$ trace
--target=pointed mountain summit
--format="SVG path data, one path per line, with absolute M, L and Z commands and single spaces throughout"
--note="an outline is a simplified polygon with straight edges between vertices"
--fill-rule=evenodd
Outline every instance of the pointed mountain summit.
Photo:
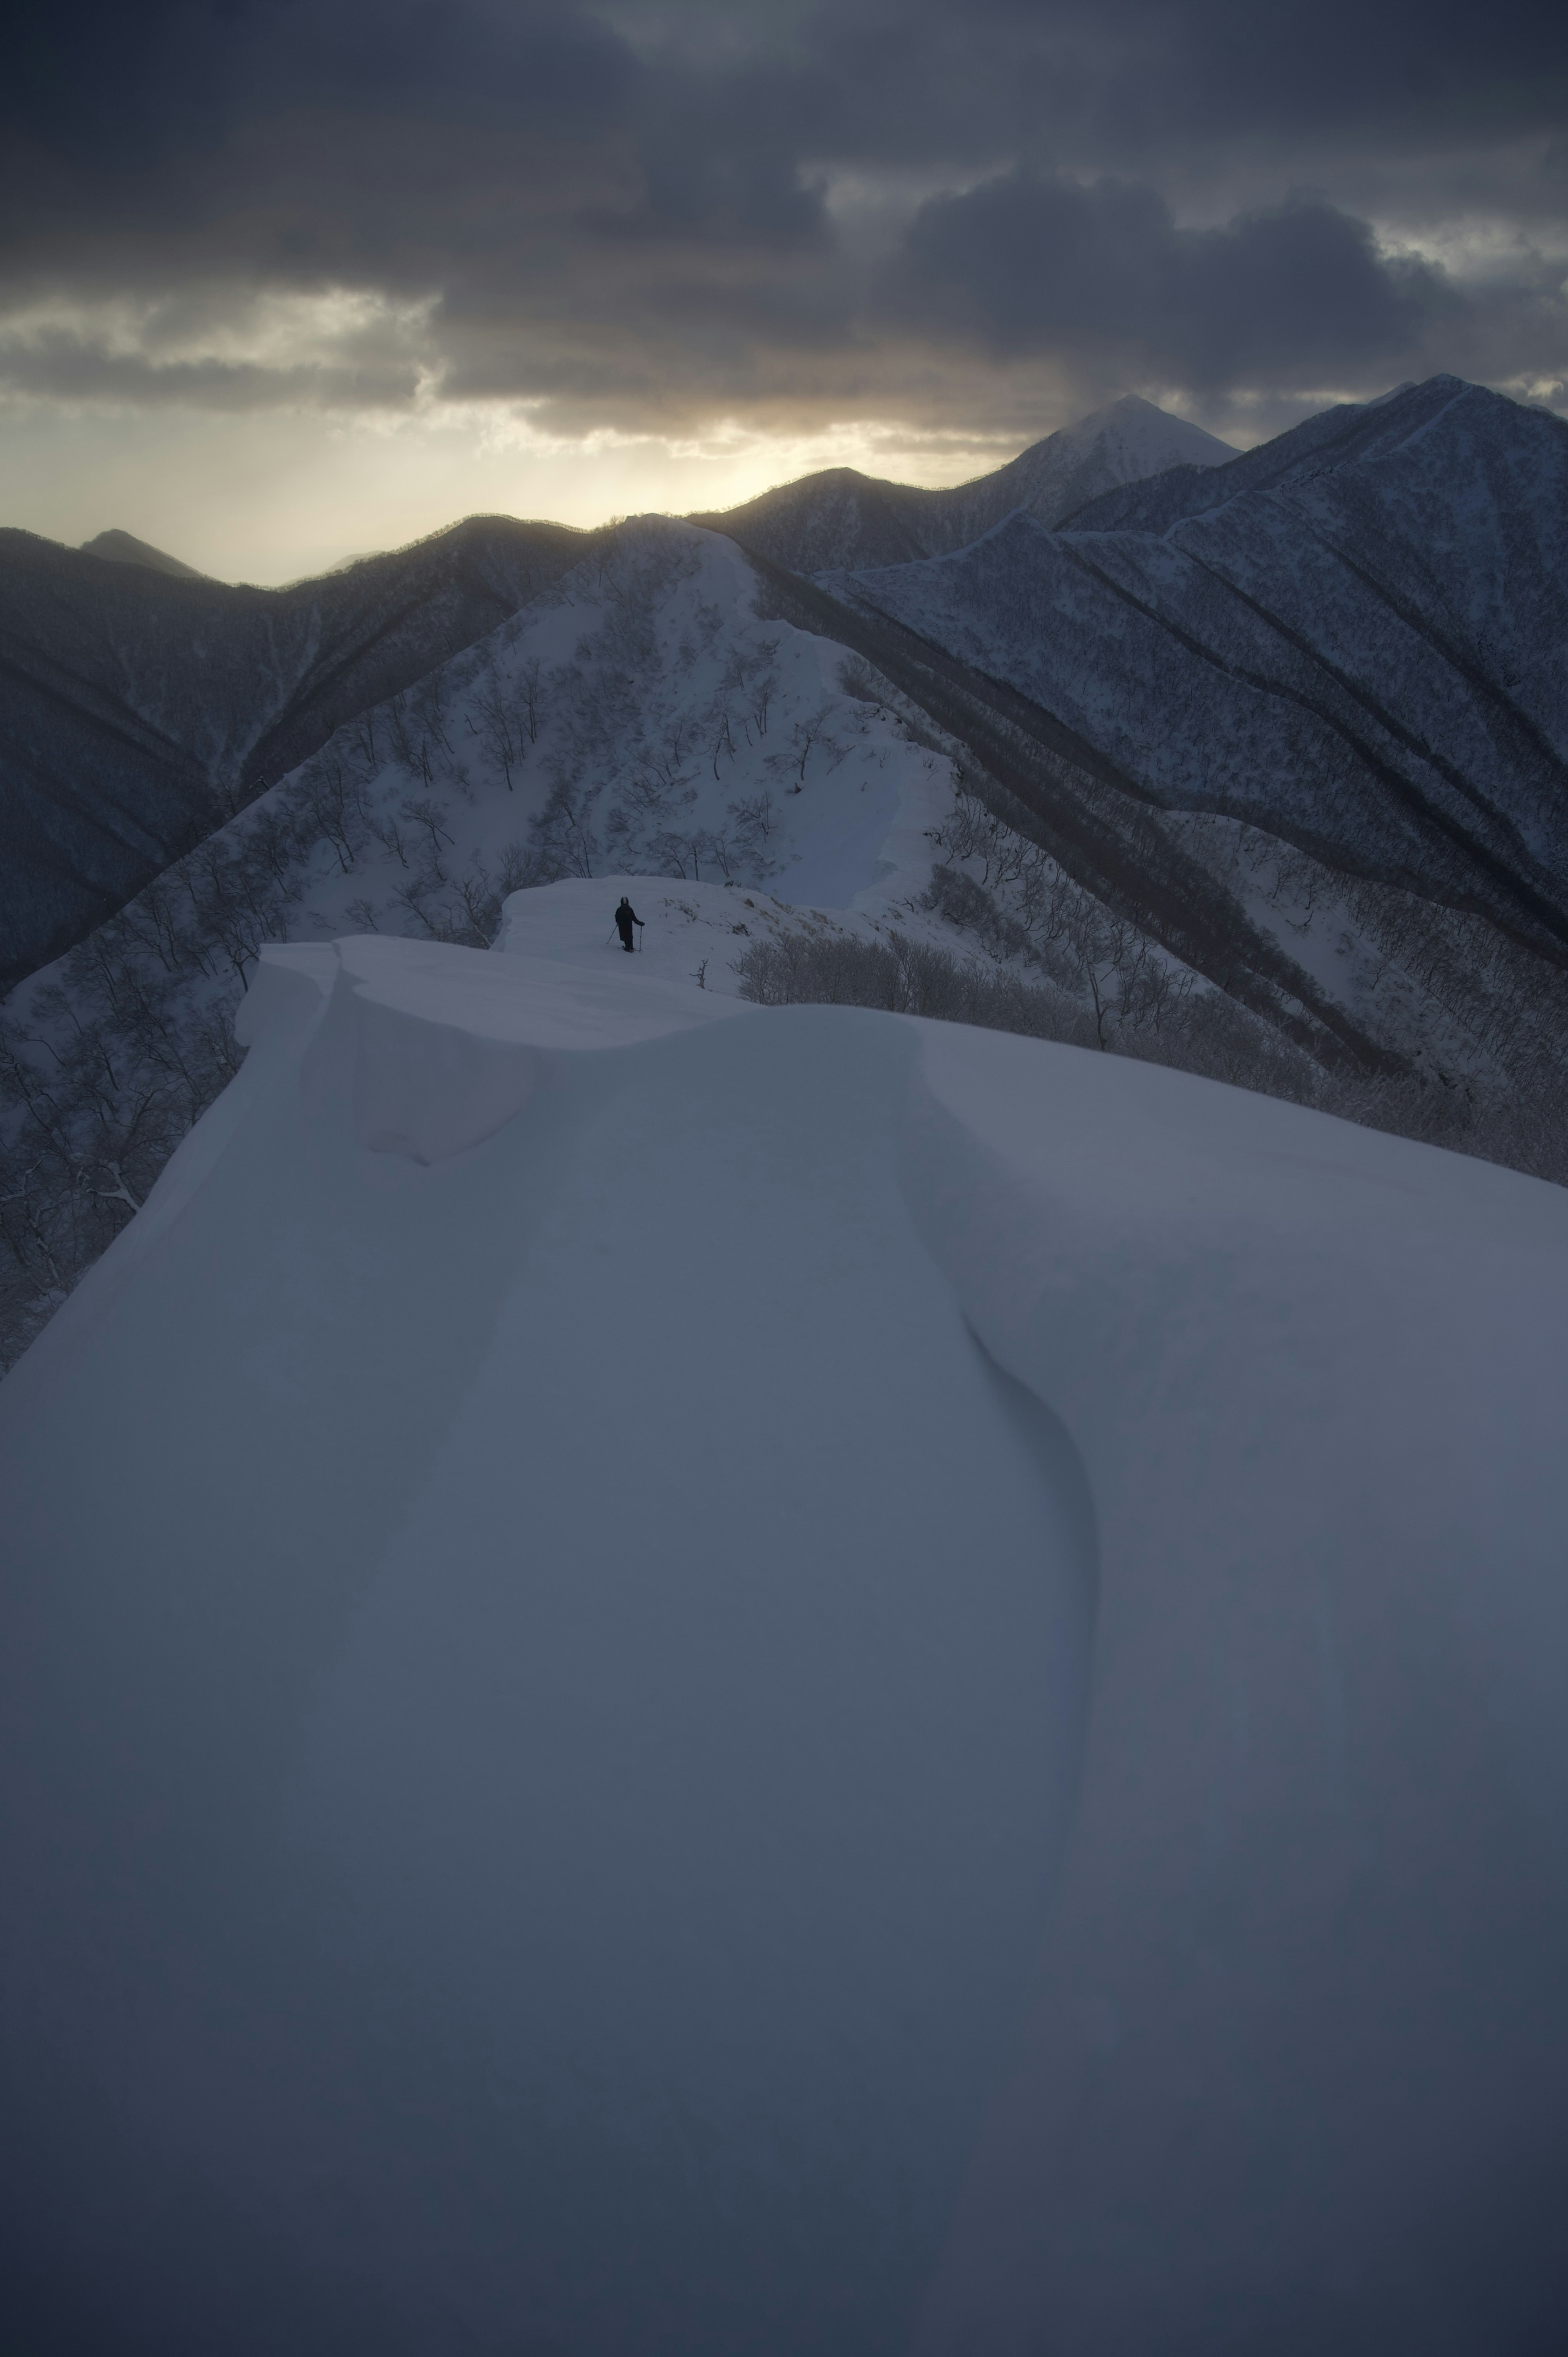
M 83 554 L 114 563 L 138 565 L 171 576 L 192 579 L 208 578 L 199 569 L 120 529 L 110 529 L 80 544 Z
M 1008 715 L 1044 716 L 1058 753 L 1070 746 L 1096 795 L 1112 777 L 1149 806 L 1244 821 L 1336 869 L 1452 909 L 1475 912 L 1544 963 L 1521 992 L 1549 1037 L 1561 1034 L 1553 974 L 1568 972 L 1568 705 L 1561 651 L 1568 640 L 1568 427 L 1555 416 L 1446 374 L 1379 401 L 1328 409 L 1230 463 L 1220 479 L 1187 467 L 1105 493 L 1049 532 L 1020 513 L 947 561 L 822 576 L 815 587 L 968 666 L 985 692 L 1021 698 Z M 1039 808 L 1058 824 L 1063 788 L 1054 771 Z M 1457 970 L 1482 952 L 1444 950 Z
M 1019 508 L 1050 528 L 1103 493 L 1177 467 L 1213 468 L 1238 456 L 1231 446 L 1136 395 L 1128 395 L 1033 445 L 1003 467 L 965 485 L 934 490 L 900 485 L 843 467 L 810 475 L 729 511 L 693 515 L 689 521 L 724 533 L 755 553 L 800 573 L 886 566 L 950 553 L 972 542 Z

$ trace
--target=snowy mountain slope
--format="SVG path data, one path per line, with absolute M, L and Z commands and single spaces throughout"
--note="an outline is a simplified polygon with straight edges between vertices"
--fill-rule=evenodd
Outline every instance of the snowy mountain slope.
M 113 527 L 81 544 L 81 553 L 107 561 L 133 564 L 175 577 L 196 579 L 206 578 L 194 567 L 128 533 Z
M 728 540 L 652 520 L 606 535 L 515 617 L 400 696 L 367 710 L 71 952 L 11 994 L 0 1031 L 0 1358 L 12 1358 L 140 1201 L 176 1144 L 235 1070 L 231 1013 L 263 942 L 369 931 L 481 946 L 496 942 L 507 892 L 553 879 L 576 950 L 617 957 L 609 912 L 623 888 L 650 922 L 643 950 L 669 977 L 780 999 L 817 997 L 994 1023 L 1157 1059 L 1560 1176 L 1568 991 L 1561 975 L 1481 918 L 1333 871 L 1264 829 L 1204 813 L 1164 813 L 1059 721 L 897 625 L 746 557 Z
M 1563 683 L 1568 636 L 1568 433 L 1558 421 L 1452 379 L 1437 379 L 1371 407 L 1329 413 L 1219 471 L 1110 495 L 1054 535 L 1015 517 L 972 548 L 934 563 L 827 581 L 834 595 L 888 616 L 1015 689 L 1069 730 L 1150 802 L 1221 813 L 1264 828 L 1331 866 L 1487 915 L 1557 963 L 1568 952 L 1568 705 Z
M 775 563 L 802 574 L 903 563 L 964 546 L 1019 508 L 1049 527 L 1112 488 L 1178 467 L 1215 468 L 1235 456 L 1230 446 L 1130 394 L 1040 441 L 993 473 L 952 489 L 925 490 L 866 477 L 851 468 L 826 469 L 728 511 L 688 519 L 725 533 Z
M 978 537 L 1017 508 L 1050 526 L 1072 515 L 1078 508 L 1116 488 L 1187 467 L 1208 470 L 1230 462 L 1234 447 L 1187 420 L 1172 415 L 1136 395 L 1126 395 L 1027 448 L 993 475 L 936 495 L 944 503 L 935 512 L 945 547 L 953 548 Z
M 1106 757 L 1087 729 L 1077 727 L 995 674 L 983 627 L 969 628 L 961 599 L 947 616 L 927 612 L 947 578 L 936 565 L 875 575 L 825 576 L 842 595 L 771 572 L 768 609 L 854 649 L 931 724 L 967 782 L 957 813 L 939 832 L 940 848 L 1005 899 L 1000 928 L 976 909 L 982 933 L 996 939 L 1012 928 L 1022 953 L 1053 963 L 1061 906 L 1055 878 L 1063 875 L 1117 927 L 1128 926 L 1325 1067 L 1374 1075 L 1425 1070 L 1467 1086 L 1550 1067 L 1558 1094 L 1568 995 L 1563 971 L 1483 916 L 1335 866 L 1267 826 L 1202 812 L 1161 811 L 1137 776 Z M 1087 631 L 1079 634 L 1084 694 L 1095 695 L 1097 662 L 1109 696 L 1117 656 Z M 993 567 L 1015 532 L 1044 539 L 1023 519 L 977 544 L 975 568 Z M 932 627 L 925 636 L 887 610 L 901 598 Z M 1037 645 L 1025 616 L 1017 631 L 1023 663 Z M 959 653 L 937 642 L 945 628 Z
M 230 1017 L 263 942 L 374 931 L 487 946 L 495 937 L 505 893 L 533 878 L 661 877 L 683 894 L 732 877 L 737 891 L 836 906 L 838 927 L 869 939 L 881 920 L 942 934 L 941 918 L 905 907 L 929 884 L 932 830 L 951 807 L 951 764 L 841 674 L 846 651 L 757 615 L 753 569 L 730 542 L 658 522 L 620 528 L 498 630 L 388 704 L 371 706 L 67 956 L 12 992 L 0 1029 L 0 1328 L 6 1359 L 141 1198 L 175 1145 L 235 1068 Z M 668 926 L 684 976 L 708 957 L 713 987 L 735 991 L 732 962 L 756 935 L 699 925 L 700 952 L 685 915 L 640 905 L 649 888 L 633 883 L 652 950 Z M 618 892 L 601 884 L 595 929 L 604 935 Z
M 0 1826 L 12 1919 L 0 2002 L 12 2329 L 46 2352 L 137 2341 L 173 2356 L 560 2347 L 583 2357 L 872 2357 L 1197 2348 L 1478 2357 L 1544 2345 L 1561 2308 L 1568 1758 L 1561 1713 L 1568 1198 L 1536 1182 L 1130 1060 L 839 1008 L 744 1009 L 579 941 L 562 888 L 510 912 L 553 957 L 376 940 L 268 949 L 242 1022 L 250 1057 L 127 1231 L 0 1392 L 0 1511 L 13 1539 L 0 1644 L 11 1807 Z
M 426 674 L 456 648 L 474 642 L 582 556 L 585 535 L 562 527 L 476 518 L 426 542 L 322 580 L 275 592 L 169 575 L 0 530 L 0 989 L 68 947 L 263 789 L 316 750 L 346 718 Z
M 926 834 L 951 804 L 950 764 L 875 701 L 875 683 L 844 673 L 848 651 L 757 612 L 757 580 L 748 561 L 724 539 L 651 518 L 621 527 L 483 640 L 440 666 L 408 694 L 359 715 L 323 752 L 215 839 L 214 849 L 245 844 L 289 798 L 303 794 L 342 816 L 338 847 L 325 825 L 311 844 L 312 866 L 295 938 L 329 935 L 346 923 L 489 942 L 497 917 L 477 925 L 468 886 L 475 858 L 499 879 L 510 852 L 521 880 L 663 875 L 674 881 L 776 884 L 791 901 L 882 910 L 925 883 L 931 857 Z
M 364 706 L 408 686 L 494 625 L 582 554 L 585 537 L 561 528 L 478 518 L 413 549 L 358 562 L 324 579 L 271 592 L 208 582 L 170 558 L 154 568 L 189 584 L 177 596 L 156 590 L 124 567 L 150 568 L 159 554 L 124 533 L 106 533 L 74 554 L 23 533 L 0 533 L 0 988 L 58 953 Z M 1067 485 L 1075 498 L 1196 448 L 1207 438 L 1139 403 L 1126 403 L 1040 445 L 993 478 L 952 494 L 885 490 L 946 522 L 878 548 L 878 554 L 914 554 L 993 520 L 998 500 L 1058 511 Z M 833 542 L 811 561 L 841 561 L 849 544 Z

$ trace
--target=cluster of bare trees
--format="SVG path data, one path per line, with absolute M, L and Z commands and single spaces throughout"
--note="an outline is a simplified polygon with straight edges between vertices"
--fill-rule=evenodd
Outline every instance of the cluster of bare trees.
M 660 634 L 670 591 L 701 565 L 696 548 L 678 536 L 652 530 L 643 538 L 627 536 L 598 556 L 583 579 L 603 616 L 597 628 L 545 682 L 554 722 L 542 767 L 548 791 L 531 825 L 530 848 L 539 881 L 618 870 L 761 885 L 775 872 L 780 802 L 844 756 L 832 727 L 832 701 L 780 722 L 779 634 L 764 632 L 728 650 L 711 694 L 694 700 L 692 681 L 724 624 L 720 612 L 700 605 L 677 646 Z M 714 813 L 713 790 L 744 759 L 753 783 Z
M 864 1006 L 1089 1045 L 1092 1028 L 1072 1001 L 1049 983 L 1031 984 L 1014 973 L 960 959 L 942 949 L 894 933 L 876 942 L 822 929 L 794 931 L 751 944 L 735 963 L 742 996 L 760 1005 L 825 1004 Z
M 27 1022 L 0 1021 L 0 1363 L 9 1363 L 140 1204 L 167 1157 L 238 1067 L 231 1021 L 241 967 L 263 929 L 254 903 L 263 898 L 253 875 L 240 881 L 252 888 L 236 904 L 225 863 L 197 856 L 188 879 L 170 873 L 66 957 L 57 979 L 33 992 Z
M 1331 869 L 1305 851 L 1243 821 L 1186 813 L 1168 816 L 1166 825 L 1213 870 L 1298 937 L 1314 932 L 1339 957 L 1379 1037 L 1453 1086 L 1479 1080 L 1486 1090 L 1552 1096 L 1568 1038 L 1568 974 L 1474 909 L 1451 907 L 1388 881 Z
M 508 791 L 514 791 L 514 776 L 537 741 L 543 705 L 542 663 L 536 656 L 523 662 L 510 680 L 503 680 L 491 663 L 471 704 L 479 724 L 476 731 L 493 763 L 501 771 Z
M 1131 1056 L 1326 1111 L 1366 1125 L 1458 1149 L 1560 1181 L 1568 1180 L 1568 1092 L 1559 1072 L 1543 1098 L 1482 1097 L 1433 1088 L 1408 1075 L 1377 1079 L 1330 1073 L 1217 988 L 1192 991 L 1158 1026 L 1123 1021 L 1107 1033 L 1096 1011 L 1047 980 L 1031 982 L 1016 972 L 895 935 L 874 942 L 842 934 L 803 930 L 752 944 L 736 963 L 742 996 L 762 1005 L 814 1004 L 854 1006 L 977 1026 Z
M 735 963 L 742 996 L 762 1005 L 823 1004 L 857 1006 L 986 1028 L 1082 1047 L 1120 1052 L 1305 1102 L 1315 1102 L 1316 1067 L 1219 991 L 1185 993 L 1158 1019 L 1133 1020 L 1123 1010 L 1112 1025 L 1101 1004 L 1088 1003 L 1047 977 L 1036 980 L 972 954 L 965 957 L 895 932 L 875 942 L 819 928 L 797 930 L 751 945 Z
M 1058 985 L 1081 1026 L 1041 1032 L 1191 1071 L 1561 1181 L 1568 1179 L 1568 977 L 1476 913 L 1450 909 L 1373 879 L 1338 876 L 1294 847 L 1244 823 L 1202 816 L 1171 816 L 1165 823 L 1226 884 L 1243 884 L 1300 932 L 1316 921 L 1347 927 L 1365 963 L 1359 981 L 1393 1048 L 1422 1050 L 1410 1070 L 1374 1075 L 1328 1069 L 1252 1012 L 1173 963 L 1142 931 L 1079 887 L 1050 856 L 961 786 L 950 815 L 932 837 L 949 857 L 935 867 L 927 903 L 996 960 L 1033 967 Z M 1459 1070 L 1431 1050 L 1434 1011 L 1443 1017 Z
M 1088 1003 L 1095 1044 L 1106 1048 L 1123 1034 L 1163 1031 L 1168 1024 L 1179 1025 L 1195 981 L 1139 929 L 1078 885 L 1045 850 L 1012 830 L 977 798 L 960 786 L 950 815 L 931 837 L 949 857 L 935 867 L 927 903 L 999 957 L 1018 957 L 1040 970 L 1070 996 Z

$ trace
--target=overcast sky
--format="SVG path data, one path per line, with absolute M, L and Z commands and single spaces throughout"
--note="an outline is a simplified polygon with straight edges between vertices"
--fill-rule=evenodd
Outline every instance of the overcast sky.
M 582 7 L 512 0 L 63 0 L 14 12 L 0 92 L 5 228 L 0 296 L 0 519 L 72 542 L 117 524 L 224 576 L 278 581 L 488 508 L 589 523 L 615 512 L 722 505 L 816 466 L 841 462 L 924 483 L 962 480 L 1112 397 L 1134 390 L 1247 445 L 1326 404 L 1445 369 L 1568 412 L 1568 6 L 1552 0 L 616 0 Z

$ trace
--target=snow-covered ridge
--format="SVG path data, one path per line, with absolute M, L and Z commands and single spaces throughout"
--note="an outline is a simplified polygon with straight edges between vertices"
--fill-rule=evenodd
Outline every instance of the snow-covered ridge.
M 729 541 L 659 522 L 624 529 L 483 639 L 389 702 L 371 705 L 306 762 L 154 884 L 78 952 L 18 986 L 5 1008 L 5 1047 L 15 1049 L 0 1128 L 0 1216 L 11 1254 L 0 1260 L 0 1350 L 9 1358 L 24 1332 L 59 1298 L 234 1068 L 230 1016 L 263 942 L 372 931 L 484 947 L 495 938 L 506 893 L 534 877 L 653 877 L 701 899 L 725 877 L 764 899 L 835 906 L 851 931 L 916 920 L 905 907 L 929 881 L 932 830 L 951 804 L 952 761 L 910 734 L 865 673 L 847 674 L 848 650 L 757 614 L 755 572 Z M 739 933 L 725 951 L 704 920 L 703 950 L 671 970 L 683 981 L 709 956 L 708 987 L 732 991 Z M 677 910 L 649 940 L 689 932 L 692 920 Z
M 264 1040 L 276 1022 L 294 1027 L 302 989 L 325 1001 L 305 1085 L 313 1102 L 347 1110 L 359 1145 L 372 1152 L 399 1155 L 427 1168 L 480 1145 L 521 1112 L 540 1080 L 542 1058 L 554 1050 L 630 1046 L 746 1011 L 742 1002 L 636 974 L 569 972 L 522 954 L 499 961 L 480 952 L 370 937 L 327 945 L 266 948 L 235 1028 L 242 1047 Z
M 1015 517 L 962 555 L 850 582 L 843 603 L 811 591 L 796 613 L 729 540 L 653 519 L 584 544 L 571 570 L 408 693 L 371 705 L 59 965 L 31 977 L 6 1003 L 0 1150 L 0 1356 L 12 1357 L 137 1203 L 179 1138 L 234 1071 L 230 1014 L 264 942 L 371 932 L 483 948 L 497 940 L 509 891 L 550 877 L 583 942 L 601 941 L 620 888 L 654 904 L 641 970 L 725 995 L 758 942 L 779 936 L 935 945 L 1058 996 L 1055 1032 L 1253 1083 L 1558 1174 L 1552 1105 L 1563 1093 L 1561 976 L 1465 901 L 1455 908 L 1360 872 L 1391 813 L 1372 780 L 1366 843 L 1338 854 L 1299 823 L 1303 797 L 1333 785 L 1298 705 L 1278 760 L 1252 759 L 1231 678 L 1201 667 L 1138 717 L 1141 670 L 1121 676 L 1134 638 L 1120 607 L 1102 615 L 1070 561 L 1042 607 L 1036 550 L 1076 541 Z M 1080 728 L 1090 768 L 1030 746 L 993 695 L 1009 671 Z M 973 663 L 966 692 L 916 664 L 882 608 L 908 615 Z M 1180 803 L 1230 799 L 1232 783 L 1252 815 Z M 1132 790 L 1106 783 L 1098 747 L 1122 765 Z M 1412 825 L 1408 806 L 1392 805 L 1397 856 Z M 800 986 L 854 998 L 822 970 Z
M 1568 1878 L 1563 1866 L 1568 1197 L 1520 1177 L 1132 1060 L 842 1008 L 749 1009 L 584 937 L 560 892 L 512 901 L 506 954 L 372 938 L 268 950 L 243 1017 L 248 1060 L 124 1234 L 0 1391 L 0 1513 L 11 1536 L 0 1645 L 15 1799 L 0 1834 L 14 1931 L 1 1970 L 16 2316 L 90 2347 L 103 2319 L 176 2356 L 553 2344 L 596 2357 L 898 2353 L 1253 2344 L 1371 2352 L 1432 2343 L 1457 2269 L 1477 2325 L 1447 2346 L 1532 2345 L 1564 2295 L 1554 2244 L 1500 2188 L 1554 2147 L 1564 2101 Z
M 1041 816 L 1080 806 L 1092 826 L 1111 824 L 1154 903 L 1148 805 L 1184 814 L 1176 832 L 1211 872 L 1227 828 L 1272 837 L 1281 871 L 1316 868 L 1313 892 L 1341 909 L 1301 958 L 1293 988 L 1303 1004 L 1319 981 L 1371 1039 L 1402 1056 L 1425 1049 L 1455 1081 L 1499 1054 L 1562 1084 L 1563 963 L 1568 938 L 1568 716 L 1562 651 L 1568 635 L 1568 433 L 1560 421 L 1448 378 L 1369 407 L 1329 412 L 1212 474 L 1171 474 L 1110 494 L 1050 533 L 1019 513 L 966 549 L 937 560 L 823 576 L 834 597 L 906 629 L 970 668 L 977 694 L 998 682 L 1072 749 L 1041 778 Z M 1472 1004 L 1470 981 L 1502 965 L 1510 976 Z M 1432 944 L 1412 956 L 1411 922 Z M 1448 940 L 1462 911 L 1471 939 Z
M 1026 512 L 1048 528 L 1112 489 L 1179 468 L 1213 468 L 1236 457 L 1231 446 L 1135 395 L 1127 395 L 1034 444 L 1003 467 L 972 482 L 948 489 L 929 490 L 868 478 L 851 468 L 832 468 L 774 490 L 732 511 L 691 517 L 792 571 L 813 575 L 829 568 L 878 566 L 937 555 L 969 544 L 1013 511 Z
M 7 986 L 68 948 L 254 796 L 318 750 L 341 723 L 415 684 L 525 605 L 542 587 L 620 535 L 499 517 L 473 517 L 417 544 L 360 559 L 328 576 L 270 590 L 209 580 L 134 536 L 112 531 L 75 551 L 24 532 L 0 531 L 0 628 L 8 653 L 0 685 L 0 980 Z M 1013 467 L 953 493 L 867 485 L 867 492 L 940 514 L 946 546 L 1021 502 L 1050 517 L 1133 474 L 1225 447 L 1136 401 L 1121 404 L 1024 454 Z M 865 544 L 839 539 L 810 554 L 811 566 L 922 554 L 927 539 Z

